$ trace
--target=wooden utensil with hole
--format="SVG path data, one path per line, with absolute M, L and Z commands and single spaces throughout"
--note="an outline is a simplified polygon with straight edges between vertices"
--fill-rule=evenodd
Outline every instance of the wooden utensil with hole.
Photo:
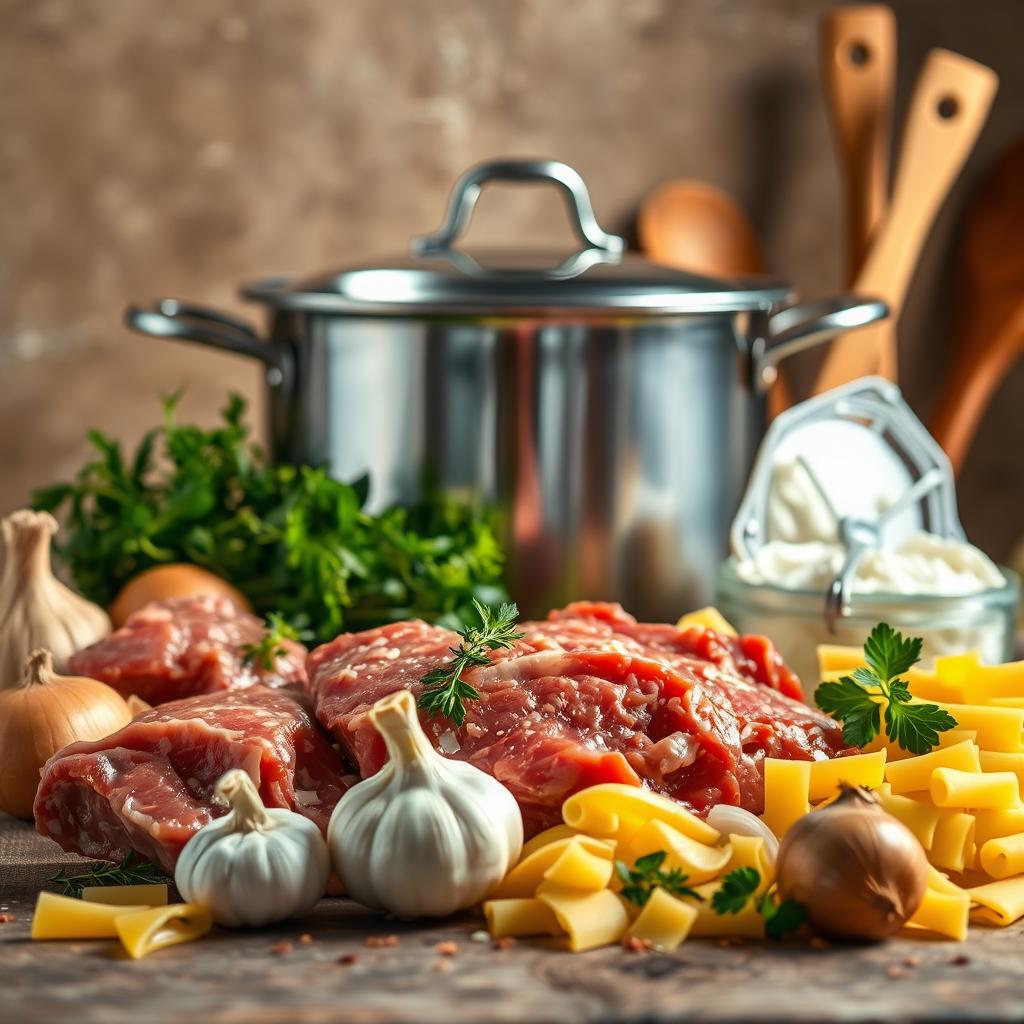
M 890 320 L 842 335 L 828 350 L 813 393 L 821 393 L 870 373 L 897 379 L 896 329 L 909 283 L 936 214 L 963 165 L 986 118 L 999 81 L 993 70 L 947 50 L 931 50 L 915 87 L 904 132 L 892 201 L 876 232 L 868 255 L 853 290 L 884 299 L 890 307 Z
M 853 283 L 861 267 L 876 228 L 887 205 L 891 131 L 896 59 L 896 20 L 892 9 L 880 3 L 838 7 L 824 14 L 820 30 L 820 60 L 822 80 L 832 127 L 844 204 L 845 258 L 845 283 Z
M 1024 137 L 1005 152 L 979 190 L 968 211 L 962 236 L 958 270 L 961 283 L 960 334 L 955 346 L 952 364 L 931 425 L 932 433 L 946 451 L 957 473 L 962 467 L 977 428 L 992 395 L 1016 359 L 1024 353 Z
M 653 262 L 711 277 L 729 277 L 762 272 L 762 264 L 755 230 L 747 214 L 729 194 L 710 184 L 699 181 L 680 179 L 664 183 L 645 197 L 638 213 L 637 228 L 641 249 Z

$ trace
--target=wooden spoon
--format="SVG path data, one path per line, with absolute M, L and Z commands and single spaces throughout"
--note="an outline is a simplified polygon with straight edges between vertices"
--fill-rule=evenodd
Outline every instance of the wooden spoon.
M 974 434 L 992 395 L 1016 358 L 1024 351 L 1024 137 L 1005 152 L 971 203 L 964 228 L 959 268 L 963 283 L 961 335 L 954 351 L 954 359 L 931 425 L 933 435 L 941 443 L 957 472 L 961 469 Z
M 830 347 L 814 388 L 816 395 L 873 372 L 895 381 L 897 372 L 895 329 L 914 269 L 936 214 L 963 165 L 988 114 L 999 81 L 993 70 L 947 50 L 931 50 L 915 87 L 902 144 L 892 202 L 878 229 L 866 260 L 854 286 L 854 291 L 884 299 L 890 308 L 890 319 L 843 335 Z
M 845 284 L 853 282 L 861 268 L 875 230 L 887 205 L 892 114 L 896 58 L 896 21 L 893 9 L 880 3 L 838 7 L 824 14 L 820 30 L 820 58 L 822 81 L 831 119 L 845 207 Z
M 646 255 L 654 262 L 709 277 L 730 277 L 763 272 L 755 230 L 747 214 L 731 196 L 716 186 L 700 181 L 680 179 L 667 182 L 650 193 L 641 204 L 637 223 L 639 242 Z

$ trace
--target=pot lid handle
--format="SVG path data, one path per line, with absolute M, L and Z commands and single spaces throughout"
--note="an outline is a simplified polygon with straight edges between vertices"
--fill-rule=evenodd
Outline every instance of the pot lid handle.
M 412 253 L 417 256 L 429 256 L 450 252 L 454 244 L 466 229 L 484 184 L 493 181 L 524 182 L 550 182 L 560 187 L 564 193 L 571 222 L 581 239 L 591 248 L 619 256 L 625 249 L 625 239 L 604 231 L 596 220 L 588 191 L 580 174 L 566 163 L 550 160 L 507 159 L 480 163 L 466 171 L 454 184 L 442 226 L 433 234 L 416 237 L 411 242 Z

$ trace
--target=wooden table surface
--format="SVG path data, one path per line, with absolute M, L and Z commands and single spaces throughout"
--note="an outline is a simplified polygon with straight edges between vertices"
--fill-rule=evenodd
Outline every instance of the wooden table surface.
M 499 1022 L 600 1022 L 935 1021 L 1018 1020 L 1024 1017 L 1024 929 L 974 930 L 968 943 L 899 939 L 877 946 L 812 948 L 805 943 L 724 945 L 713 941 L 690 940 L 676 954 L 634 953 L 615 947 L 578 955 L 539 949 L 523 942 L 503 951 L 478 940 L 481 920 L 470 917 L 425 927 L 399 924 L 342 899 L 324 899 L 309 917 L 264 930 L 215 932 L 198 942 L 166 949 L 138 962 L 128 959 L 113 940 L 32 943 L 28 937 L 35 894 L 69 858 L 25 824 L 0 816 L 0 911 L 15 918 L 0 926 L 0 1022 L 30 1021 L 135 1024 L 145 1021 L 292 1022 L 350 1021 L 365 1024 Z M 373 948 L 367 938 L 394 935 L 398 944 Z M 459 945 L 454 956 L 438 954 L 442 941 Z

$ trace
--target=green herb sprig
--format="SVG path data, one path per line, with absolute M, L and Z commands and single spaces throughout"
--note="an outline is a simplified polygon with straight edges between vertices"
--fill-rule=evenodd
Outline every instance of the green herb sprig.
M 364 509 L 372 483 L 365 477 L 349 484 L 332 479 L 323 467 L 276 465 L 250 439 L 243 398 L 231 395 L 218 425 L 208 429 L 177 421 L 178 394 L 164 400 L 164 423 L 148 432 L 133 453 L 125 454 L 120 443 L 96 430 L 87 434 L 92 453 L 73 480 L 35 491 L 33 506 L 59 514 L 65 522 L 54 549 L 85 596 L 106 607 L 130 578 L 151 567 L 177 562 L 198 564 L 237 586 L 263 615 L 273 610 L 294 627 L 305 614 L 318 641 L 331 640 L 340 632 L 416 617 L 457 629 L 473 620 L 473 598 L 492 605 L 508 598 L 502 582 L 503 556 L 487 509 L 448 498 L 426 485 L 424 501 L 371 514 Z
M 921 659 L 922 639 L 905 637 L 886 623 L 880 623 L 873 629 L 863 648 L 868 668 L 859 668 L 836 682 L 824 682 L 815 691 L 815 701 L 821 709 L 843 723 L 844 741 L 852 746 L 863 747 L 880 734 L 882 722 L 881 704 L 885 705 L 884 720 L 886 736 L 905 750 L 918 755 L 927 753 L 937 744 L 940 733 L 956 727 L 956 720 L 948 712 L 934 704 L 914 703 L 907 682 L 899 678 Z
M 306 642 L 314 638 L 312 631 L 304 627 L 301 619 L 294 625 L 286 621 L 279 612 L 270 612 L 266 617 L 267 626 L 259 642 L 242 645 L 241 654 L 244 662 L 270 671 L 274 669 L 278 659 L 288 653 L 287 642 Z
M 462 674 L 471 667 L 489 664 L 488 651 L 511 648 L 524 634 L 515 630 L 519 613 L 516 603 L 503 603 L 497 612 L 474 599 L 474 607 L 481 625 L 468 627 L 460 631 L 462 641 L 457 648 L 450 648 L 451 660 L 422 677 L 423 690 L 418 701 L 418 706 L 431 715 L 442 715 L 458 725 L 462 725 L 466 716 L 465 700 L 479 700 L 480 694 L 473 686 L 462 679 Z
M 137 861 L 133 854 L 128 854 L 120 863 L 98 865 L 86 872 L 78 874 L 69 874 L 65 868 L 60 870 L 50 879 L 52 883 L 60 886 L 64 896 L 80 897 L 83 889 L 87 887 L 160 883 L 167 880 L 157 867 L 150 863 Z
M 738 914 L 754 899 L 761 882 L 760 872 L 750 866 L 735 869 L 727 874 L 711 899 L 711 908 L 719 915 Z M 766 936 L 775 940 L 780 940 L 798 929 L 807 919 L 806 909 L 799 903 L 789 900 L 777 901 L 775 892 L 768 890 L 756 903 L 757 912 L 764 918 Z
M 686 886 L 688 876 L 679 869 L 660 870 L 667 856 L 666 851 L 660 850 L 637 858 L 632 870 L 623 861 L 616 861 L 615 868 L 622 882 L 621 896 L 639 907 L 645 906 L 655 889 L 662 888 L 671 895 L 702 901 L 702 896 L 692 888 Z

